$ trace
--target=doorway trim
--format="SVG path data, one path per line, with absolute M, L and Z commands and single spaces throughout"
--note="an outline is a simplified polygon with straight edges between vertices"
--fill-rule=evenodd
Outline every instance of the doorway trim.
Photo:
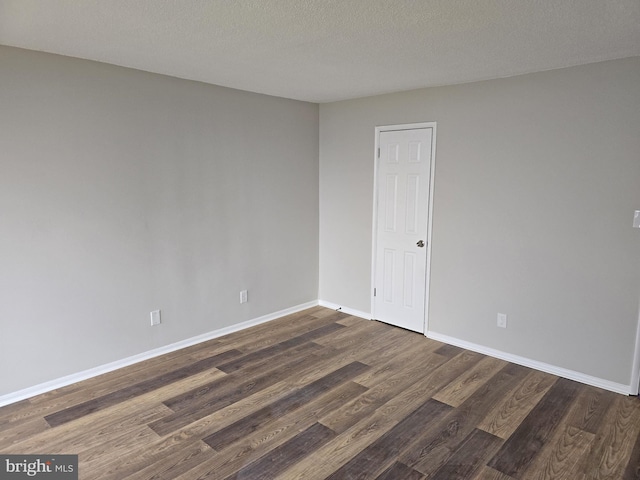
M 639 313 L 637 326 L 636 329 L 636 339 L 633 360 L 631 379 L 630 380 L 629 395 L 638 395 L 640 391 L 640 313 Z
M 429 203 L 427 225 L 427 257 L 426 261 L 425 298 L 423 328 L 423 335 L 427 336 L 428 328 L 429 307 L 430 297 L 431 259 L 432 251 L 432 232 L 434 205 L 435 168 L 436 154 L 437 121 L 379 126 L 375 126 L 374 154 L 373 152 L 374 164 L 374 169 L 372 235 L 371 285 L 370 292 L 371 317 L 375 319 L 376 315 L 375 308 L 374 293 L 376 274 L 377 223 L 378 213 L 378 157 L 380 133 L 387 131 L 412 130 L 417 129 L 432 128 L 431 156 L 429 190 L 428 198 Z

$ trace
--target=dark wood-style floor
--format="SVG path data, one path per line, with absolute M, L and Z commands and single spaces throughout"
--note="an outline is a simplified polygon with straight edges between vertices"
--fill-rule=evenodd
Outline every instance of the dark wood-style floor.
M 0 453 L 37 454 L 79 454 L 80 478 L 139 479 L 161 478 L 178 479 L 426 479 L 640 479 L 640 401 L 426 339 L 418 334 L 318 307 L 138 364 L 17 403 L 0 409 Z

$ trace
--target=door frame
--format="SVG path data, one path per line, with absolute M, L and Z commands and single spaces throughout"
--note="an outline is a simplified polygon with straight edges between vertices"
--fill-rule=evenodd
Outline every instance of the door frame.
M 372 241 L 371 286 L 370 292 L 371 310 L 372 319 L 376 319 L 375 308 L 374 293 L 376 274 L 376 261 L 378 210 L 378 172 L 379 168 L 378 155 L 380 133 L 388 131 L 410 130 L 419 129 L 432 128 L 431 156 L 430 169 L 430 178 L 428 199 L 429 203 L 427 225 L 427 249 L 425 289 L 426 289 L 425 296 L 423 330 L 423 335 L 427 336 L 428 328 L 428 324 L 430 292 L 431 260 L 432 230 L 434 203 L 435 164 L 436 142 L 436 129 L 437 121 L 416 123 L 379 126 L 375 126 L 374 155 L 373 218 Z
M 640 313 L 639 311 L 638 321 L 636 329 L 636 338 L 633 361 L 631 377 L 631 382 L 629 388 L 629 395 L 638 395 L 640 391 Z

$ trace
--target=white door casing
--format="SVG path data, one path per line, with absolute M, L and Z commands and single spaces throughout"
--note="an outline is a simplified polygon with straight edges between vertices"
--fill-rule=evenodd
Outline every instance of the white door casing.
M 426 323 L 431 237 L 431 211 L 433 188 L 433 175 L 435 144 L 435 123 L 426 123 L 376 128 L 376 157 L 375 172 L 372 313 L 374 319 L 422 333 L 426 333 Z

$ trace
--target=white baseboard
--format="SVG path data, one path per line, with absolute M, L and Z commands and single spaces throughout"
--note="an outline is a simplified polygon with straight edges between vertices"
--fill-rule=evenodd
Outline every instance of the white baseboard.
M 318 300 L 318 305 L 335 310 L 338 310 L 347 314 L 369 320 L 371 319 L 371 314 L 367 313 L 347 307 L 345 307 L 322 300 Z
M 169 353 L 216 338 L 279 318 L 318 305 L 318 301 L 312 301 L 226 327 L 164 346 L 103 365 L 86 370 L 7 394 L 0 396 L 0 407 L 13 403 L 44 393 L 106 373 L 146 360 Z
M 602 379 L 571 370 L 552 365 L 487 347 L 462 340 L 435 332 L 429 331 L 426 335 L 428 338 L 479 353 L 500 359 L 568 379 L 614 392 L 627 395 L 634 394 L 630 385 L 626 385 Z
M 0 407 L 7 405 L 109 372 L 146 360 L 235 332 L 319 305 L 328 308 L 366 319 L 371 319 L 371 314 L 321 300 L 309 302 L 193 337 L 100 366 L 53 380 L 21 390 L 0 396 Z M 622 394 L 633 395 L 637 393 L 628 385 L 618 383 L 522 357 L 434 332 L 427 332 L 426 336 L 431 339 L 504 360 L 582 383 Z

